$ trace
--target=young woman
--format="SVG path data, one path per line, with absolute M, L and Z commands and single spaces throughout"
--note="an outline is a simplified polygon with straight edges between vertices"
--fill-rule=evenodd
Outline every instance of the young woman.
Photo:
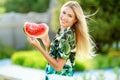
M 57 35 L 56 35 L 54 40 L 50 43 L 49 37 L 48 34 L 44 37 L 42 38 L 41 39 L 46 47 L 47 51 L 44 50 L 39 43 L 39 41 L 37 39 L 29 37 L 27 38 L 30 43 L 37 48 L 46 59 L 48 62 L 47 66 L 46 67 L 46 71 L 47 77 L 46 75 L 46 80 L 52 80 L 48 77 L 52 74 L 63 76 L 65 76 L 68 78 L 64 80 L 66 80 L 73 76 L 75 69 L 75 56 L 77 56 L 77 54 L 88 56 L 91 52 L 93 48 L 92 44 L 91 43 L 92 41 L 88 32 L 88 29 L 86 21 L 85 16 L 81 7 L 76 1 L 69 1 L 62 6 L 60 15 L 59 20 L 60 18 L 60 29 L 58 31 Z M 53 76 L 53 80 L 55 80 L 54 78 Z M 56 79 L 58 80 L 58 78 Z M 62 78 L 61 80 L 63 80 Z

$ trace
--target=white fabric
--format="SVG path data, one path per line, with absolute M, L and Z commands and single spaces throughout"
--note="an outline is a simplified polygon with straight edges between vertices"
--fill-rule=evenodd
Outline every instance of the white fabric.
M 48 75 L 47 75 L 49 80 L 76 80 L 72 77 L 64 76 L 54 74 L 50 74 Z

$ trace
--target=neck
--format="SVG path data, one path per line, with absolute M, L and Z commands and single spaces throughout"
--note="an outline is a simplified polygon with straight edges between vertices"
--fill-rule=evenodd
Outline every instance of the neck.
M 60 31 L 61 32 L 63 32 L 66 28 L 61 26 Z
M 61 29 L 60 27 L 61 31 L 65 31 L 63 30 L 68 29 L 71 27 L 62 27 L 61 25 Z

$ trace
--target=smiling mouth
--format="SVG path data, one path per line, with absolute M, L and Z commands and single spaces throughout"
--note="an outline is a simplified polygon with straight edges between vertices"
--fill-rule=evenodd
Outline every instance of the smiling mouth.
M 65 21 L 61 20 L 61 23 L 63 24 L 67 23 Z
M 63 25 L 65 22 L 62 22 Z

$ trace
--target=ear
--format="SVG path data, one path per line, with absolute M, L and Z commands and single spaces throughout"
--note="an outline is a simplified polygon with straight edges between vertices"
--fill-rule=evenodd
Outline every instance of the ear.
M 79 20 L 75 19 L 74 22 L 74 24 Z

